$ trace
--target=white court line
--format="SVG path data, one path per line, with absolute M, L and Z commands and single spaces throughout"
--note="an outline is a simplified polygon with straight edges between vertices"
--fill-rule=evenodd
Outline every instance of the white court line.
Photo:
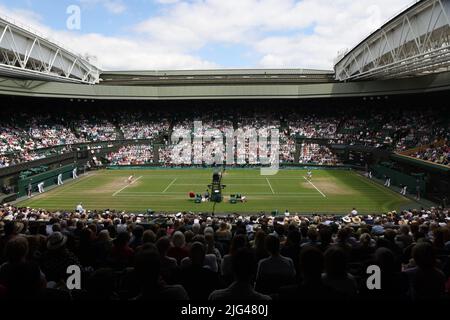
M 321 191 L 310 181 L 305 177 L 303 175 L 303 178 L 317 190 L 325 199 L 326 197 L 326 195 Z
M 178 178 L 174 178 L 168 186 L 164 189 L 163 193 L 165 193 L 173 184 L 177 179 Z
M 115 196 L 119 193 L 125 189 L 129 186 L 133 184 L 135 182 L 142 178 L 144 176 L 140 176 L 134 180 L 130 183 L 125 186 L 114 193 L 113 194 L 112 196 L 114 197 Z
M 272 192 L 272 194 L 276 194 L 275 193 L 270 182 L 266 176 L 266 180 Z

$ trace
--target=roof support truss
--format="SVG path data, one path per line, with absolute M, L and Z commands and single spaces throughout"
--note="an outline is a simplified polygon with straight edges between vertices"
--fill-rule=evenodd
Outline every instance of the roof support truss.
M 90 84 L 98 83 L 100 70 L 94 66 L 85 59 L 39 36 L 34 33 L 19 26 L 13 22 L 0 18 L 0 75 L 6 75 L 10 76 L 15 74 L 21 78 L 40 79 L 68 82 L 74 82 Z
M 335 66 L 335 78 L 340 81 L 370 79 L 386 79 L 400 77 L 417 76 L 450 70 L 450 0 L 423 0 L 409 8 L 379 29 L 344 56 Z

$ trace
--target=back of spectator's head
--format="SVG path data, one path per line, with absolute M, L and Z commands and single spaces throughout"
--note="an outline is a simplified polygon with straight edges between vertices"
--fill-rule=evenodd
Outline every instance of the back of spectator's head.
M 366 233 L 365 233 L 361 234 L 361 235 L 359 239 L 360 243 L 364 246 L 369 246 L 371 241 L 371 237 L 370 234 Z
M 80 242 L 90 242 L 93 238 L 94 235 L 91 229 L 87 228 L 85 228 L 81 231 L 80 236 Z
M 117 246 L 124 246 L 128 244 L 130 240 L 130 236 L 128 232 L 127 231 L 123 231 L 118 233 L 114 241 L 114 244 Z
M 138 239 L 142 238 L 144 232 L 144 228 L 140 225 L 136 225 L 133 229 L 132 233 L 135 238 L 140 238 Z
M 84 227 L 84 222 L 82 220 L 78 220 L 76 224 L 76 228 L 79 229 L 83 229 Z
M 204 262 L 206 252 L 204 244 L 200 242 L 194 242 L 191 247 L 190 252 L 190 256 L 192 264 L 192 265 L 197 266 L 201 266 L 205 263 Z
M 327 274 L 332 277 L 340 277 L 346 275 L 347 261 L 347 256 L 345 251 L 341 248 L 337 246 L 329 247 L 325 252 L 324 256 L 325 260 L 325 270 Z
M 109 232 L 107 229 L 105 229 L 100 231 L 98 236 L 98 240 L 103 241 L 109 241 L 111 240 Z
M 402 225 L 399 230 L 399 233 L 404 235 L 408 235 L 410 230 L 409 226 L 407 225 Z
M 47 239 L 47 248 L 50 250 L 63 250 L 65 247 L 68 239 L 67 236 L 66 236 L 60 232 L 53 232 Z
M 159 254 L 155 250 L 149 249 L 143 249 L 138 252 L 135 257 L 135 270 L 137 278 L 141 281 L 144 286 L 155 286 L 159 278 L 160 270 L 160 261 Z
M 192 238 L 193 238 L 195 234 L 190 230 L 188 230 L 184 232 L 184 236 L 185 240 L 186 243 L 190 243 L 192 242 Z
M 157 240 L 156 245 L 157 248 L 161 257 L 165 256 L 167 253 L 170 247 L 170 239 L 166 236 L 164 237 L 162 237 Z
M 142 228 L 143 233 L 142 235 L 142 239 L 143 243 L 155 243 L 156 239 L 156 237 L 155 233 L 151 230 L 150 229 L 143 231 L 143 229 Z M 138 238 L 140 237 L 139 235 Z
M 272 255 L 276 255 L 279 253 L 280 249 L 280 242 L 279 238 L 273 235 L 268 235 L 265 240 L 265 247 L 268 252 Z
M 186 242 L 185 241 L 185 236 L 181 231 L 177 231 L 173 233 L 172 240 L 174 247 L 180 248 L 184 247 Z
M 235 235 L 232 240 L 231 242 L 230 249 L 230 254 L 234 255 L 233 254 L 238 250 L 247 246 L 247 239 L 245 235 L 241 234 L 239 235 Z
M 247 248 L 242 248 L 237 250 L 235 254 L 233 255 L 232 260 L 232 267 L 233 273 L 237 281 L 250 281 L 256 272 L 257 263 L 256 258 L 253 251 Z
M 226 222 L 221 222 L 220 225 L 220 230 L 223 231 L 224 231 L 228 230 L 228 226 Z
M 396 233 L 393 229 L 386 229 L 384 233 L 384 238 L 385 238 L 390 241 L 393 242 L 395 241 Z
M 412 251 L 412 256 L 417 266 L 422 269 L 426 269 L 433 268 L 435 265 L 435 254 L 433 246 L 429 243 L 424 241 L 422 242 L 418 242 L 414 247 Z
M 323 253 L 317 248 L 313 246 L 307 246 L 302 249 L 299 258 L 299 266 L 305 280 L 312 279 L 316 279 L 320 278 L 322 273 L 324 264 L 324 260 Z
M 208 233 L 206 233 L 204 239 L 205 237 L 205 243 L 207 246 L 208 247 L 208 251 L 211 251 L 215 248 L 214 245 L 214 234 Z M 210 253 L 212 252 L 208 252 Z
M 447 242 L 450 241 L 450 233 L 448 228 L 446 227 L 437 227 L 433 232 L 434 240 L 433 242 L 435 246 L 439 248 L 444 247 Z
M 201 226 L 199 223 L 194 223 L 192 226 L 192 231 L 194 234 L 198 234 L 200 232 Z
M 300 227 L 300 231 L 303 238 L 306 238 L 307 236 L 308 231 L 308 227 L 306 223 L 304 222 L 302 222 Z
M 258 230 L 255 234 L 254 240 L 256 248 L 264 248 L 265 239 L 266 237 L 266 233 L 262 230 Z
M 339 242 L 346 242 L 350 236 L 349 228 L 343 228 L 339 230 L 337 234 L 337 239 L 338 237 Z
M 330 227 L 326 226 L 323 226 L 319 231 L 319 237 L 322 244 L 327 244 L 331 243 L 332 239 L 332 232 Z
M 214 229 L 211 227 L 209 226 L 205 228 L 204 231 L 204 235 L 206 236 L 208 234 L 214 234 Z
M 27 239 L 25 237 L 21 236 L 16 236 L 8 241 L 6 244 L 5 249 L 5 255 L 8 261 L 12 263 L 16 263 L 20 262 L 24 260 L 28 253 L 29 248 Z
M 382 272 L 391 273 L 398 271 L 397 269 L 395 256 L 391 250 L 387 248 L 381 247 L 376 250 L 375 255 L 375 261 L 376 263 L 380 268 Z
M 60 223 L 54 223 L 52 226 L 52 231 L 54 232 L 61 231 L 61 227 Z
M 109 233 L 111 238 L 115 238 L 117 235 L 117 230 L 115 225 L 112 224 L 108 226 L 107 229 Z
M 201 234 L 197 234 L 192 238 L 192 242 L 200 242 L 204 244 L 206 243 L 205 238 L 205 236 Z
M 315 227 L 311 227 L 308 229 L 307 236 L 311 241 L 316 241 L 318 237 L 318 233 L 316 228 Z
M 294 230 L 290 230 L 287 235 L 287 241 L 290 245 L 297 246 L 300 244 L 301 240 L 301 233 L 296 229 L 292 229 Z

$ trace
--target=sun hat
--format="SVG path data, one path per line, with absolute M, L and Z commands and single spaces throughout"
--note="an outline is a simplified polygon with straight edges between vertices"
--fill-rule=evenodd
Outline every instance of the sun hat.
M 351 222 L 351 218 L 347 216 L 346 216 L 342 218 L 342 221 L 346 223 L 350 223 Z
M 65 244 L 67 241 L 67 237 L 60 232 L 59 231 L 57 232 L 53 232 L 48 238 L 47 244 L 47 248 L 50 250 L 53 250 L 58 249 L 65 245 Z

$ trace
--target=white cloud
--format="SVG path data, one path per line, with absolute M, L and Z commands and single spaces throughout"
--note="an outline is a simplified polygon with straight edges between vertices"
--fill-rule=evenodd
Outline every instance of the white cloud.
M 21 10 L 9 9 L 0 5 L 0 12 L 5 15 L 20 22 L 25 19 L 26 25 L 53 41 L 64 44 L 69 49 L 73 52 L 94 57 L 98 60 L 97 66 L 105 70 L 178 69 L 200 69 L 217 68 L 218 64 L 202 59 L 195 55 L 173 50 L 158 43 L 139 38 L 127 37 L 128 38 L 107 36 L 93 33 L 87 34 L 81 34 L 69 31 L 61 30 L 54 30 L 43 24 L 40 16 L 32 12 Z
M 261 67 L 303 67 L 332 69 L 333 61 L 339 50 L 352 47 L 366 35 L 380 26 L 387 19 L 411 2 L 411 0 L 367 0 L 363 1 L 345 0 L 305 0 L 301 1 L 287 0 L 205 0 L 203 1 L 180 1 L 163 14 L 149 19 L 140 23 L 135 27 L 136 31 L 146 35 L 158 43 L 163 43 L 169 47 L 194 51 L 209 45 L 220 44 L 243 45 L 251 49 L 255 58 L 255 65 Z
M 81 4 L 89 6 L 93 5 L 97 5 L 99 4 L 103 6 L 107 11 L 113 14 L 119 14 L 124 12 L 127 8 L 125 4 L 124 4 L 122 0 L 79 0 Z
M 178 2 L 181 0 L 154 0 L 158 3 L 163 4 L 173 4 Z
M 122 2 L 118 1 L 105 1 L 103 5 L 104 5 L 107 10 L 112 13 L 117 14 L 124 12 L 126 9 L 126 7 Z

